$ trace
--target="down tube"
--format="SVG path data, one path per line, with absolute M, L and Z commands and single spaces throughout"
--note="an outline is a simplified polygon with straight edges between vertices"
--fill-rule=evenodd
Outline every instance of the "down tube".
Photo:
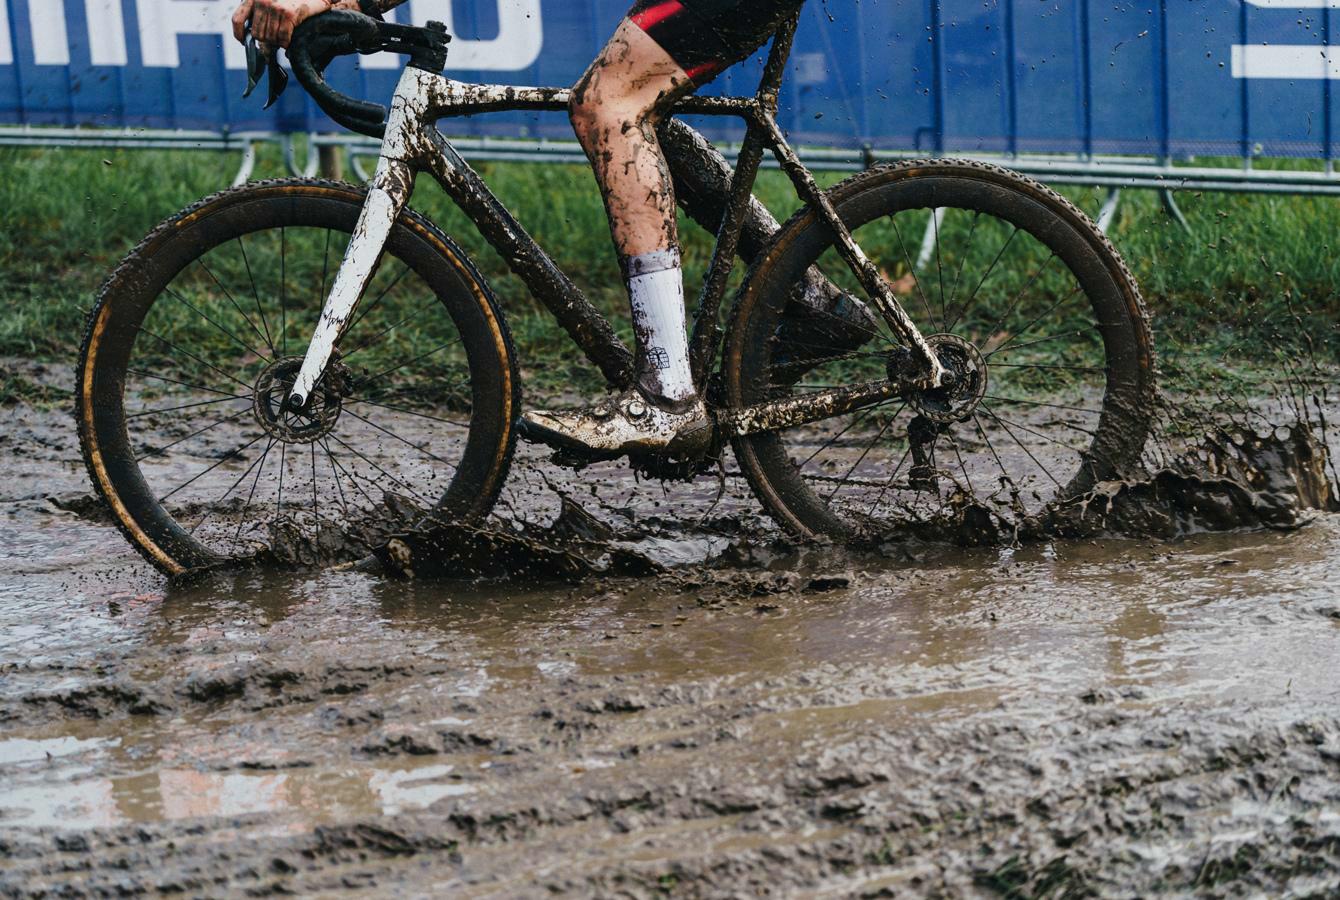
M 434 128 L 427 134 L 433 148 L 424 161 L 432 175 L 537 299 L 541 301 L 611 385 L 620 390 L 633 384 L 633 358 L 610 324 L 515 219 L 444 136 Z

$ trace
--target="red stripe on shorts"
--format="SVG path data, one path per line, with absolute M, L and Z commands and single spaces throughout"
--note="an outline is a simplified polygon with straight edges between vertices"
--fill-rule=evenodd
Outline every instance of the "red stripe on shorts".
M 716 61 L 712 61 L 695 66 L 686 71 L 686 75 L 693 81 L 697 81 L 705 76 L 714 75 L 720 72 L 723 67 L 721 63 Z
M 679 0 L 667 0 L 649 8 L 632 17 L 632 21 L 640 28 L 645 31 L 656 26 L 682 11 L 683 7 Z

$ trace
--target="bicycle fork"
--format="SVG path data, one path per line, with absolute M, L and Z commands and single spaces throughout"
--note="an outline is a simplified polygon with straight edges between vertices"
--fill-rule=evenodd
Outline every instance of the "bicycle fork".
M 408 203 L 414 188 L 415 169 L 406 146 L 407 125 L 417 106 L 423 102 L 417 70 L 407 67 L 406 75 L 397 89 L 386 127 L 386 134 L 376 170 L 369 184 L 368 196 L 286 403 L 289 410 L 304 410 L 328 365 L 336 345 L 349 325 L 359 302 L 372 279 L 395 222 Z

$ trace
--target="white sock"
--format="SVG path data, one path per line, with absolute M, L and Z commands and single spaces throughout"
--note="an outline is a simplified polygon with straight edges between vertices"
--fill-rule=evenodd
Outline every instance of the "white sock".
M 639 380 L 645 390 L 669 401 L 683 401 L 696 396 L 689 359 L 681 258 L 676 248 L 628 257 L 626 263 L 632 318 L 637 341 Z

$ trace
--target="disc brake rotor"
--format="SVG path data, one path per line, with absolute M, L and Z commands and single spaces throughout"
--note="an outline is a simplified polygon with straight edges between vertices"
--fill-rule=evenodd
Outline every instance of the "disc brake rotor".
M 938 334 L 927 337 L 927 342 L 935 352 L 946 372 L 946 377 L 939 388 L 918 391 L 909 398 L 909 404 L 927 419 L 938 424 L 946 424 L 964 421 L 972 416 L 984 398 L 988 385 L 987 364 L 975 345 L 959 336 L 951 334 Z
M 322 439 L 332 431 L 340 416 L 344 399 L 337 387 L 345 381 L 330 371 L 317 387 L 306 406 L 301 411 L 286 408 L 286 402 L 303 361 L 302 357 L 289 357 L 274 362 L 261 373 L 254 387 L 253 414 L 256 420 L 273 439 L 290 444 L 312 444 Z

